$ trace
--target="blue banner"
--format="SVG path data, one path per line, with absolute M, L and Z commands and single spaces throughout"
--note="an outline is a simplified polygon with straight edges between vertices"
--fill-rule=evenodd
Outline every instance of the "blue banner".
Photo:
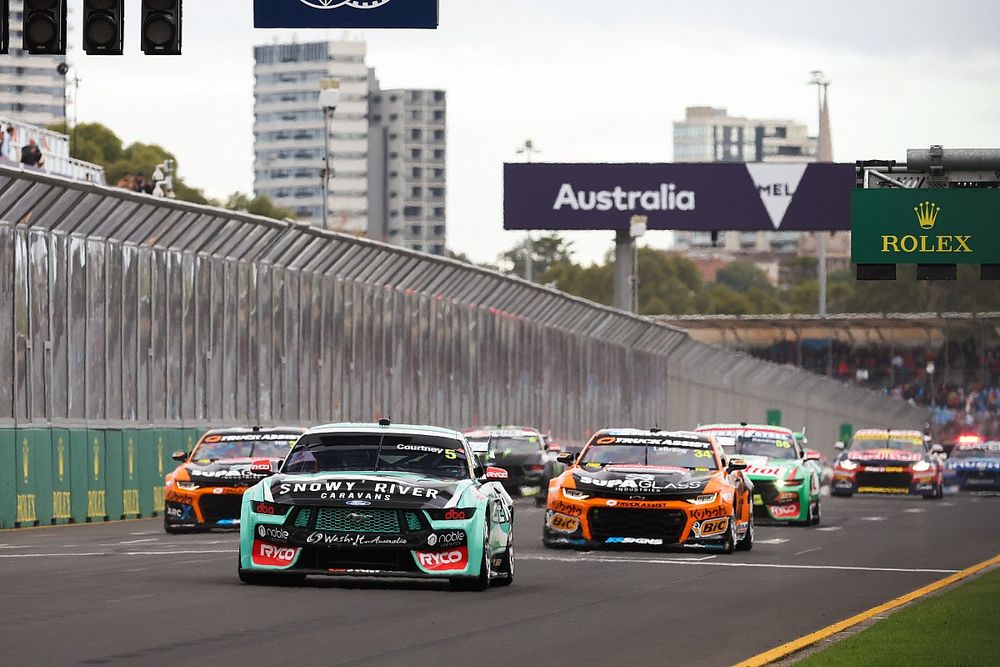
M 410 28 L 433 29 L 438 27 L 438 0 L 254 0 L 255 28 Z

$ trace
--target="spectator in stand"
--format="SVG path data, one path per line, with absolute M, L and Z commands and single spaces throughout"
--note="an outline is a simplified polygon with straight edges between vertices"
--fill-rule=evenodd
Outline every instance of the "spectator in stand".
M 135 180 L 134 176 L 130 173 L 126 171 L 116 184 L 118 188 L 130 190 L 135 190 Z
M 147 182 L 143 173 L 139 172 L 135 178 L 134 191 L 140 193 L 147 193 L 148 182 Z M 151 192 L 151 187 L 149 187 L 149 192 Z
M 0 140 L 0 158 L 7 161 L 16 162 L 14 155 L 15 129 L 13 126 L 8 126 L 2 135 L 2 140 Z
M 34 138 L 30 138 L 28 144 L 22 148 L 21 155 L 21 163 L 28 167 L 40 169 L 44 168 L 44 157 Z

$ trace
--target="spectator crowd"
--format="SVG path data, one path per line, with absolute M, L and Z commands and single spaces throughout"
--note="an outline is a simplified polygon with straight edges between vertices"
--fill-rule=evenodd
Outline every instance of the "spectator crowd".
M 117 183 L 117 187 L 135 192 L 149 194 L 153 194 L 154 184 L 152 181 L 146 179 L 142 172 L 133 175 L 127 171 Z

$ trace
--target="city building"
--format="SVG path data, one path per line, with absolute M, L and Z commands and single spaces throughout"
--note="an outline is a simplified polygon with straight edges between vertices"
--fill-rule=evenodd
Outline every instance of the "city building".
M 360 41 L 328 41 L 322 42 L 262 45 L 255 47 L 255 127 L 255 194 L 268 196 L 276 205 L 289 209 L 300 221 L 323 225 L 323 177 L 325 142 L 325 119 L 318 102 L 321 79 L 334 78 L 340 80 L 341 98 L 331 125 L 330 144 L 334 177 L 331 181 L 328 208 L 330 229 L 363 235 L 368 231 L 369 70 L 365 63 L 366 45 Z
M 376 78 L 371 76 L 371 129 L 369 209 L 369 236 L 410 249 L 441 255 L 446 253 L 446 93 L 442 90 L 380 90 Z
M 30 55 L 20 48 L 22 41 L 23 0 L 10 0 L 10 54 L 0 56 L 0 115 L 16 119 L 30 125 L 42 127 L 66 121 L 66 77 L 57 71 L 57 66 L 65 61 L 65 56 Z
M 807 125 L 790 120 L 756 119 L 729 116 L 726 109 L 709 107 L 688 107 L 684 121 L 674 122 L 674 162 L 809 162 L 817 160 L 818 138 L 809 136 Z M 797 232 L 729 232 L 721 232 L 716 242 L 728 251 L 777 252 L 798 252 L 801 234 Z M 675 244 L 678 249 L 710 248 L 714 245 L 711 232 L 675 232 Z

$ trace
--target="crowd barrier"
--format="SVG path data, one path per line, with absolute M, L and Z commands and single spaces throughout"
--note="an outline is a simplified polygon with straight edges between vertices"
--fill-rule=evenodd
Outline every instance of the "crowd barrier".
M 2 527 L 149 516 L 158 512 L 166 456 L 207 427 L 223 425 L 307 425 L 330 421 L 391 419 L 459 428 L 500 422 L 536 425 L 566 444 L 581 444 L 595 429 L 611 425 L 683 428 L 718 419 L 765 420 L 768 410 L 781 410 L 787 426 L 803 427 L 830 452 L 842 426 L 921 426 L 927 412 L 860 389 L 691 340 L 683 331 L 488 270 L 303 225 L 182 203 L 0 166 L 0 523 Z

